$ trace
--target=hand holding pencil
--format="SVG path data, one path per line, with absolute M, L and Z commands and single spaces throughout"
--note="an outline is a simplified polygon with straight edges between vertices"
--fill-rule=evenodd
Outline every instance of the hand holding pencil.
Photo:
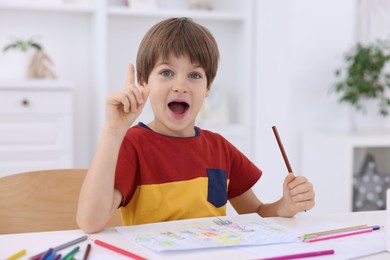
M 288 174 L 285 178 L 283 185 L 283 195 L 282 199 L 283 211 L 285 213 L 281 213 L 281 215 L 288 217 L 292 216 L 299 212 L 308 210 L 313 208 L 315 203 L 314 198 L 314 193 L 312 184 L 303 176 L 296 176 L 292 173 L 288 173 Z
M 288 173 L 284 180 L 283 187 L 283 196 L 281 200 L 281 206 L 279 212 L 280 216 L 288 217 L 292 217 L 297 213 L 301 211 L 305 211 L 313 208 L 315 204 L 314 198 L 315 194 L 313 189 L 313 185 L 308 181 L 306 177 L 302 176 L 295 176 L 292 169 L 277 130 L 276 126 L 272 127 L 274 133 L 287 168 Z

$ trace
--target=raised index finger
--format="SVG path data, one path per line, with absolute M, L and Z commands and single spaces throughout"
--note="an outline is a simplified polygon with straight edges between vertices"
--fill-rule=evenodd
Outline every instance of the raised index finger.
M 127 81 L 128 79 L 128 84 L 133 84 L 134 86 L 135 80 L 135 71 L 134 66 L 133 64 L 129 64 L 128 69 L 128 74 Z

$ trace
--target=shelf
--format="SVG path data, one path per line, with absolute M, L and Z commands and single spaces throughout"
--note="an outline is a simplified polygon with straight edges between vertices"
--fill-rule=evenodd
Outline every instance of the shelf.
M 180 10 L 181 9 L 173 10 L 169 10 L 165 9 L 163 10 L 159 9 L 151 10 L 145 10 L 137 9 L 139 10 L 132 9 L 125 7 L 121 7 L 110 7 L 108 11 L 109 15 L 114 16 L 144 17 L 148 17 L 149 18 L 153 17 L 158 18 L 181 17 L 190 17 L 196 19 L 200 19 L 228 21 L 240 21 L 238 22 L 244 21 L 245 17 L 241 14 L 231 12 L 213 11 L 202 11 Z
M 82 4 L 76 4 L 54 3 L 37 3 L 25 2 L 5 2 L 4 3 L 0 2 L 0 10 L 13 10 L 20 11 L 18 10 L 35 11 L 51 11 L 60 12 L 83 13 L 93 13 L 95 9 L 92 5 Z
M 38 79 L 34 80 L 29 80 L 7 81 L 0 81 L 0 89 L 3 90 L 13 90 L 17 89 L 20 90 L 58 90 L 69 89 L 73 87 L 73 83 L 71 81 L 61 80 L 51 80 L 47 79 L 41 80 Z

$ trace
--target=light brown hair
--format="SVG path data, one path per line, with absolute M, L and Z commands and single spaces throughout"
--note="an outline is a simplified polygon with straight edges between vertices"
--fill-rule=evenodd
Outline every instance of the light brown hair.
M 204 69 L 206 74 L 208 89 L 214 80 L 218 69 L 219 53 L 218 47 L 215 39 L 208 29 L 201 25 L 195 22 L 190 18 L 183 17 L 181 18 L 172 18 L 161 21 L 148 30 L 139 46 L 136 65 L 138 82 L 142 80 L 148 84 L 148 78 L 156 63 L 160 58 L 166 60 L 172 55 L 179 57 L 187 54 L 191 62 L 198 65 Z

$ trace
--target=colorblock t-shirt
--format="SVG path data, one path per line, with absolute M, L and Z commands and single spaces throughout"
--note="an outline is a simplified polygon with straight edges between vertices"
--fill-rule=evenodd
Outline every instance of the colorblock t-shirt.
M 183 219 L 226 215 L 226 206 L 227 200 L 235 197 L 250 189 L 258 180 L 261 176 L 262 172 L 243 154 L 224 138 L 218 134 L 195 127 L 195 137 L 173 137 L 160 134 L 153 131 L 144 124 L 140 123 L 128 130 L 120 149 L 116 170 L 115 183 L 115 188 L 119 190 L 123 196 L 121 204 L 122 221 L 124 225 L 131 225 Z

